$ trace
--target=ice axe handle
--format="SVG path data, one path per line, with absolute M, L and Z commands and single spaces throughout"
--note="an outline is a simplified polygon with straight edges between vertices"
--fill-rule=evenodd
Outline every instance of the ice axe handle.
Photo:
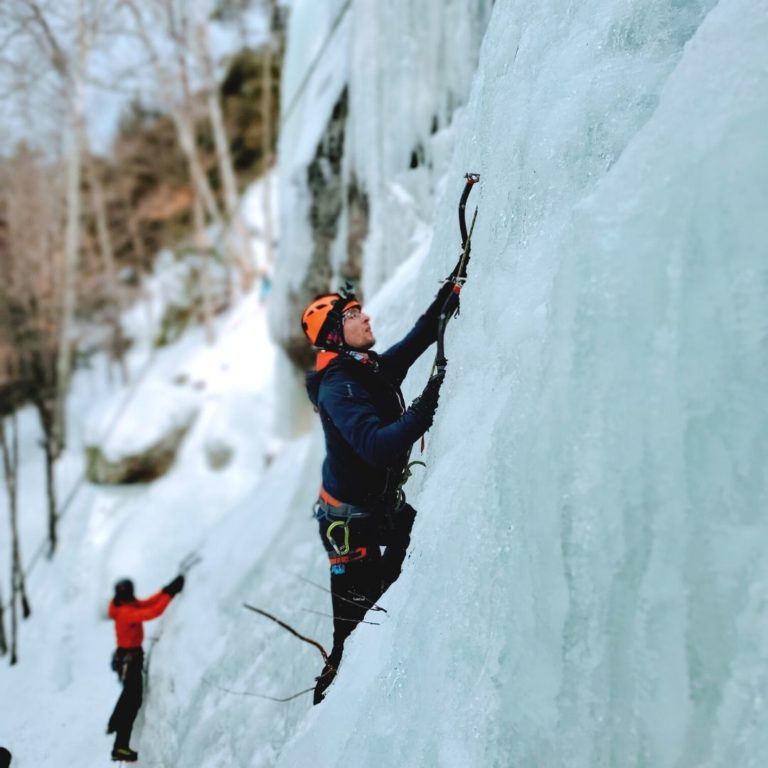
M 182 575 L 186 575 L 191 569 L 202 561 L 202 557 L 196 553 L 191 553 L 182 560 L 179 565 L 179 573 Z

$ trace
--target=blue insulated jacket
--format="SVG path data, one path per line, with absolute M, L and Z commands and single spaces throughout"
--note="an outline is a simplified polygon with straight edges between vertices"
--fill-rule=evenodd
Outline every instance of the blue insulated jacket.
M 307 391 L 321 418 L 326 441 L 326 456 L 322 471 L 322 483 L 326 491 L 340 501 L 357 506 L 365 506 L 394 500 L 393 495 L 407 462 L 410 448 L 428 429 L 429 419 L 423 412 L 413 407 L 406 410 L 400 386 L 409 368 L 436 339 L 439 310 L 447 294 L 443 289 L 405 338 L 380 355 L 372 351 L 368 353 L 370 362 L 363 362 L 342 353 L 321 371 L 310 372 L 307 376 Z

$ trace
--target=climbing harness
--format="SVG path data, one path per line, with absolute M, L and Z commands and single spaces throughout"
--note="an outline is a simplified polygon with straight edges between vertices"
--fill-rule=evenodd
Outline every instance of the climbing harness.
M 339 564 L 350 561 L 342 559 L 350 553 L 350 538 L 349 521 L 353 519 L 362 519 L 370 517 L 372 513 L 371 508 L 352 505 L 342 502 L 331 495 L 321 486 L 318 499 L 313 506 L 314 517 L 319 520 L 325 520 L 330 523 L 326 529 L 325 536 L 331 547 L 338 557 L 335 562 Z M 366 551 L 361 555 L 349 559 L 361 559 L 368 553 Z M 340 540 L 336 537 L 341 534 Z
M 367 547 L 361 546 L 350 552 L 347 546 L 347 553 L 336 557 L 329 557 L 329 561 L 332 566 L 334 565 L 345 564 L 363 559 L 367 556 L 368 552 Z

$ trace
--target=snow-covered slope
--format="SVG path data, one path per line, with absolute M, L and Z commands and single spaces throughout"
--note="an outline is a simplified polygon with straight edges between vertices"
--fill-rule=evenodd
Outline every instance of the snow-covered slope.
M 106 720 L 120 690 L 108 665 L 115 634 L 105 613 L 115 579 L 131 576 L 140 595 L 149 595 L 171 579 L 182 559 L 192 551 L 204 552 L 204 560 L 190 578 L 200 579 L 192 591 L 203 604 L 193 604 L 187 633 L 208 641 L 206 629 L 213 629 L 227 578 L 209 582 L 203 575 L 220 560 L 246 560 L 237 554 L 237 543 L 251 547 L 248 539 L 234 534 L 214 557 L 206 544 L 212 531 L 233 523 L 242 500 L 250 497 L 262 478 L 279 470 L 279 461 L 269 468 L 274 350 L 266 334 L 266 312 L 253 296 L 218 321 L 219 343 L 206 347 L 202 329 L 187 335 L 182 341 L 139 366 L 140 348 L 131 366 L 135 377 L 121 394 L 125 404 L 117 421 L 110 419 L 110 428 L 131 435 L 154 432 L 152 396 L 158 386 L 176 387 L 183 398 L 197 397 L 201 411 L 170 474 L 149 485 L 112 487 L 79 486 L 61 520 L 59 549 L 53 561 L 37 560 L 29 570 L 28 587 L 34 615 L 20 626 L 19 663 L 14 667 L 0 666 L 0 742 L 15 752 L 14 766 L 104 765 L 112 743 L 104 734 Z M 29 564 L 35 546 L 45 538 L 44 489 L 34 413 L 26 409 L 20 414 L 22 467 L 19 495 L 23 555 Z M 84 452 L 76 433 L 101 403 L 114 401 L 116 395 L 104 392 L 105 372 L 97 359 L 94 368 L 76 376 L 69 406 L 74 433 L 59 482 L 63 501 L 77 485 Z M 158 623 L 148 626 L 146 648 L 152 647 L 152 665 L 163 653 L 165 642 L 154 643 L 178 629 L 179 614 L 185 607 L 186 592 Z M 210 441 L 225 441 L 233 455 L 228 466 L 213 470 L 206 458 L 206 447 Z M 7 513 L 4 494 L 0 517 L 3 533 L 3 574 L 7 573 Z M 174 698 L 154 695 L 167 709 L 174 710 Z M 238 578 L 239 569 L 231 569 L 230 578 Z M 177 675 L 175 684 L 185 689 Z
M 329 646 L 331 622 L 329 596 L 300 577 L 325 584 L 326 567 L 309 509 L 319 478 L 322 445 L 317 431 L 286 445 L 259 479 L 243 471 L 225 481 L 183 468 L 120 507 L 121 494 L 89 494 L 66 524 L 72 552 L 41 571 L 34 584 L 38 614 L 22 638 L 35 667 L 0 668 L 0 740 L 15 748 L 21 766 L 103 765 L 109 745 L 101 730 L 118 690 L 107 667 L 112 628 L 98 616 L 113 578 L 131 571 L 144 592 L 172 577 L 172 564 L 195 545 L 203 557 L 153 645 L 149 693 L 134 743 L 147 766 L 325 768 L 353 764 L 378 768 L 554 766 L 763 766 L 768 758 L 764 699 L 768 693 L 766 520 L 768 225 L 763 214 L 768 203 L 768 2 L 764 0 L 494 2 L 468 103 L 440 138 L 446 171 L 434 174 L 438 204 L 431 232 L 415 225 L 409 243 L 380 222 L 370 233 L 390 255 L 400 246 L 403 260 L 381 270 L 382 288 L 367 301 L 382 348 L 406 331 L 457 258 L 455 208 L 465 170 L 481 172 L 471 275 L 447 341 L 449 372 L 427 452 L 428 469 L 407 490 L 419 513 L 403 575 L 382 600 L 387 614 L 355 629 L 342 668 L 323 705 L 312 708 L 306 695 L 284 704 L 243 694 L 290 695 L 310 686 L 320 666 L 319 653 L 243 607 L 243 601 L 270 610 Z M 308 223 L 299 209 L 282 219 L 284 238 L 308 238 Z M 380 24 L 381 45 L 370 50 L 385 70 L 403 48 L 385 45 L 389 28 Z M 405 385 L 408 398 L 420 390 L 430 362 L 417 364 Z M 376 80 L 393 106 L 403 81 Z M 401 19 L 427 7 L 415 0 L 398 0 Z M 246 333 L 237 340 L 239 358 L 250 354 Z M 397 25 L 401 45 L 409 29 Z

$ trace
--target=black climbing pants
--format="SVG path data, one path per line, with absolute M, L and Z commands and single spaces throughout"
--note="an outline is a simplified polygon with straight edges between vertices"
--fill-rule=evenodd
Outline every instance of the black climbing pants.
M 368 517 L 356 517 L 346 521 L 349 537 L 341 524 L 331 530 L 331 537 L 342 552 L 348 544 L 348 554 L 337 552 L 328 536 L 328 529 L 339 519 L 324 513 L 322 508 L 318 507 L 316 513 L 319 525 L 319 532 L 330 561 L 332 602 L 334 620 L 333 659 L 338 665 L 345 640 L 383 593 L 399 576 L 409 543 L 416 510 L 406 503 L 399 510 L 387 513 L 377 510 Z
M 116 733 L 115 748 L 128 748 L 134 722 L 142 703 L 143 693 L 143 664 L 144 656 L 142 648 L 134 648 L 128 649 L 118 648 L 115 655 L 115 668 L 123 688 L 109 721 L 108 733 Z

